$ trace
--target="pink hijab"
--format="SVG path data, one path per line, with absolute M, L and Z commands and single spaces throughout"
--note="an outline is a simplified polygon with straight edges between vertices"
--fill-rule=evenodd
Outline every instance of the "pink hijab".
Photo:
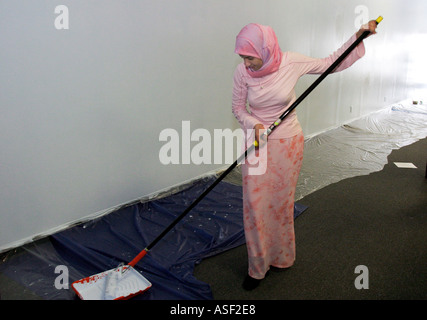
M 271 27 L 252 23 L 245 26 L 239 33 L 236 38 L 235 53 L 240 55 L 256 57 L 263 61 L 263 66 L 258 71 L 254 71 L 247 67 L 247 71 L 251 77 L 262 77 L 278 70 L 281 63 L 283 53 L 282 52 L 279 46 L 277 38 L 274 31 Z

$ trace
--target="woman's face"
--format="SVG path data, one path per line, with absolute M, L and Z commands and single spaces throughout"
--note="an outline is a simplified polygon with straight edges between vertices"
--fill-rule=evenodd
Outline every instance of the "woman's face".
M 250 56 L 246 56 L 240 55 L 240 56 L 244 61 L 245 66 L 248 68 L 252 69 L 253 71 L 257 71 L 262 67 L 263 63 L 264 62 L 260 59 L 255 57 Z

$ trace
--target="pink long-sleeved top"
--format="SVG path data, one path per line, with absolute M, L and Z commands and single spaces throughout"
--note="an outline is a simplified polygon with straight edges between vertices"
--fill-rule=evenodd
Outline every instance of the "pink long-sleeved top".
M 299 78 L 306 74 L 322 74 L 356 39 L 355 33 L 344 45 L 328 57 L 320 59 L 308 57 L 298 53 L 290 52 L 283 52 L 283 57 L 279 70 L 271 74 L 258 78 L 254 78 L 249 75 L 243 62 L 239 64 L 235 71 L 233 80 L 234 82 L 232 100 L 232 111 L 244 131 L 248 129 L 253 129 L 255 125 L 261 123 L 267 128 L 278 119 L 283 112 L 296 100 L 296 96 L 294 88 Z M 270 135 L 268 139 L 277 139 L 293 137 L 302 131 L 301 127 L 297 118 L 296 112 L 294 109 Z M 333 72 L 337 72 L 348 68 L 365 54 L 365 48 L 362 41 L 342 62 Z M 249 111 L 247 110 L 246 105 L 247 100 L 249 104 Z

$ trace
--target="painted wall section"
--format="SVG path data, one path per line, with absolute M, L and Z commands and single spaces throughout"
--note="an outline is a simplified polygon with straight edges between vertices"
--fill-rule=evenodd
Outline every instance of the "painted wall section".
M 28 241 L 34 236 L 50 232 L 80 219 L 193 178 L 227 164 L 187 164 L 163 165 L 159 159 L 159 151 L 165 142 L 159 140 L 160 131 L 169 128 L 181 133 L 183 121 L 190 121 L 191 130 L 202 128 L 213 134 L 214 129 L 237 129 L 238 125 L 231 112 L 232 74 L 241 59 L 233 53 L 235 36 L 250 21 L 270 25 L 275 29 L 282 49 L 317 57 L 327 56 L 351 36 L 366 16 L 375 20 L 379 15 L 384 16 L 378 35 L 366 40 L 366 56 L 346 72 L 328 77 L 298 108 L 298 115 L 306 135 L 311 135 L 377 110 L 393 102 L 419 95 L 426 86 L 426 67 L 423 56 L 427 34 L 427 24 L 423 13 L 427 11 L 425 0 L 404 1 L 400 0 L 375 1 L 305 0 L 296 1 L 214 0 L 139 0 L 2 1 L 0 7 L 0 251 Z M 315 80 L 314 76 L 304 76 L 296 89 L 299 94 Z

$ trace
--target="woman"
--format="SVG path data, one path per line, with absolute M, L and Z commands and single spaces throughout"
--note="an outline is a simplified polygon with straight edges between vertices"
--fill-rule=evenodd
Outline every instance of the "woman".
M 255 289 L 271 267 L 287 268 L 293 265 L 295 258 L 295 241 L 293 221 L 294 207 L 294 195 L 303 157 L 304 137 L 294 109 L 268 138 L 266 153 L 267 164 L 265 174 L 251 174 L 251 162 L 242 164 L 243 200 L 243 210 L 244 226 L 248 255 L 248 273 L 242 286 L 247 290 Z M 232 102 L 232 111 L 245 132 L 255 131 L 255 136 L 245 138 L 252 141 L 247 145 L 252 144 L 253 140 L 259 141 L 260 131 L 270 126 L 296 99 L 294 88 L 299 78 L 305 74 L 321 74 L 368 28 L 374 35 L 377 23 L 371 21 L 355 34 L 339 49 L 327 58 L 321 59 L 310 58 L 294 52 L 281 52 L 275 33 L 271 27 L 252 23 L 244 27 L 236 37 L 235 53 L 239 54 L 244 60 L 235 70 Z M 349 67 L 366 52 L 362 41 L 333 72 L 341 71 Z M 245 108 L 248 101 L 250 112 Z

